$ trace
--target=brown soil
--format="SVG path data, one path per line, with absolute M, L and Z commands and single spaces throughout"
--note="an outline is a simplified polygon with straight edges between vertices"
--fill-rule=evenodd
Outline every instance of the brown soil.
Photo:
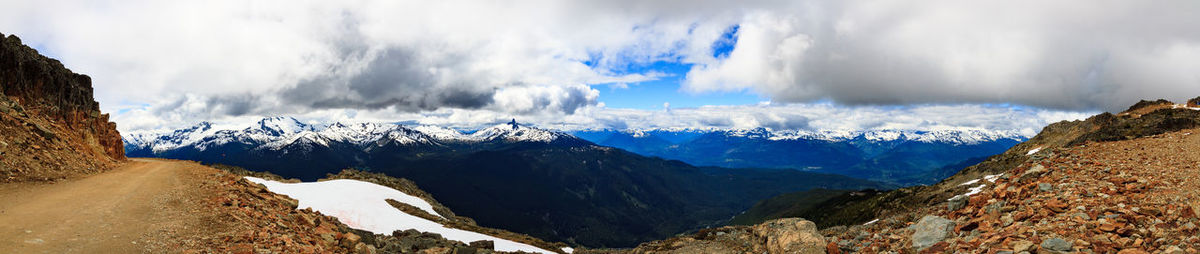
M 101 250 L 126 253 L 146 251 L 167 251 L 156 248 L 159 243 L 210 233 L 226 227 L 215 222 L 213 210 L 197 206 L 208 196 L 198 185 L 203 171 L 194 170 L 198 165 L 178 162 L 138 159 L 109 172 L 88 177 L 52 184 L 20 183 L 0 185 L 0 243 L 14 253 L 65 253 Z

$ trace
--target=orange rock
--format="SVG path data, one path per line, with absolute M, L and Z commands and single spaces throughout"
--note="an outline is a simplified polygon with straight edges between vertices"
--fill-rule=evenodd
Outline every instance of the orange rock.
M 1130 248 L 1132 249 L 1124 249 L 1118 252 L 1118 254 L 1148 254 L 1150 253 L 1143 250 L 1135 248 Z
M 831 254 L 841 254 L 841 252 L 837 245 L 836 241 L 830 241 L 826 246 L 826 253 Z

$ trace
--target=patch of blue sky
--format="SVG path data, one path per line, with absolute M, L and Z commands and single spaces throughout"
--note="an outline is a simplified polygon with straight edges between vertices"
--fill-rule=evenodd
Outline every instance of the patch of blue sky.
M 601 68 L 614 75 L 638 74 L 651 75 L 658 75 L 657 79 L 648 81 L 632 83 L 602 84 L 597 85 L 601 93 L 599 100 L 612 108 L 657 109 L 663 109 L 666 103 L 675 108 L 686 107 L 698 107 L 708 105 L 740 105 L 755 104 L 768 99 L 745 91 L 723 92 L 714 92 L 697 94 L 680 91 L 681 85 L 694 64 L 680 62 L 680 56 L 669 53 L 655 57 L 653 62 L 646 63 L 631 59 L 623 59 L 619 55 L 617 61 L 603 62 L 607 56 L 597 52 L 589 54 L 589 58 L 581 63 L 593 68 Z M 733 50 L 737 42 L 740 26 L 734 25 L 726 29 L 720 38 L 711 45 L 714 58 L 726 58 Z
M 720 59 L 727 58 L 734 48 L 737 42 L 738 38 L 739 25 L 733 25 L 725 30 L 719 39 L 714 42 L 711 47 L 713 52 L 712 57 Z
M 720 92 L 696 94 L 681 91 L 681 84 L 684 80 L 688 71 L 692 68 L 693 64 L 664 61 L 659 61 L 651 64 L 637 65 L 631 65 L 617 74 L 634 73 L 647 73 L 654 72 L 663 75 L 655 80 L 625 84 L 606 84 L 596 86 L 600 93 L 599 101 L 604 102 L 608 108 L 628 108 L 654 110 L 660 110 L 664 108 L 664 103 L 669 103 L 672 108 L 689 107 L 696 107 L 708 105 L 740 105 L 755 104 L 767 99 L 760 96 L 746 92 Z

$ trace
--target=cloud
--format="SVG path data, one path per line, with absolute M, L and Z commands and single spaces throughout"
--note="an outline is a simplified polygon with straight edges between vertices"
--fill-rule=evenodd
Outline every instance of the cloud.
M 1155 1 L 853 1 L 638 1 L 628 0 L 606 1 L 308 1 L 90 1 L 0 1 L 0 31 L 17 35 L 78 72 L 91 74 L 102 109 L 109 112 L 135 107 L 127 116 L 113 116 L 123 125 L 151 126 L 151 122 L 134 118 L 151 116 L 164 122 L 264 115 L 310 115 L 376 117 L 448 116 L 439 120 L 483 121 L 501 115 L 635 126 L 648 124 L 617 119 L 602 104 L 604 94 L 593 86 L 623 87 L 677 74 L 636 68 L 662 62 L 693 67 L 683 76 L 682 91 L 695 93 L 752 92 L 779 104 L 807 105 L 820 100 L 847 105 L 907 105 L 1007 103 L 1068 110 L 1119 110 L 1142 98 L 1182 100 L 1200 94 L 1200 33 L 1193 14 L 1200 13 L 1200 2 L 1181 0 Z M 694 126 L 772 126 L 782 128 L 827 128 L 821 117 L 772 111 L 732 117 L 688 115 L 689 110 L 672 108 L 670 116 Z M 894 123 L 864 119 L 849 127 L 890 126 Z
M 738 30 L 736 46 L 725 59 L 697 65 L 688 74 L 684 89 L 695 92 L 748 90 L 768 96 L 774 101 L 799 102 L 826 99 L 849 104 L 977 103 L 1013 103 L 1062 109 L 1118 111 L 1140 99 L 1163 98 L 1183 100 L 1200 94 L 1200 78 L 1194 72 L 1200 64 L 1200 25 L 1188 18 L 1200 10 L 1200 1 L 1123 2 L 1119 1 L 968 1 L 868 1 L 808 4 L 802 11 L 752 11 L 744 15 Z

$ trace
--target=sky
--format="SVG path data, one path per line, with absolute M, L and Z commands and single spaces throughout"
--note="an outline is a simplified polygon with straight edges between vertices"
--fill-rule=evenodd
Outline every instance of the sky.
M 1033 130 L 1052 122 L 1082 118 L 1100 111 L 1118 112 L 1141 99 L 1185 100 L 1200 95 L 1200 1 L 1022 1 L 813 1 L 617 0 L 595 1 L 257 1 L 253 0 L 165 1 L 39 1 L 0 1 L 0 33 L 19 35 L 25 43 L 92 78 L 96 98 L 122 131 L 176 128 L 202 121 L 242 121 L 267 116 L 293 116 L 313 122 L 346 121 L 406 122 L 468 127 L 513 119 L 551 128 L 757 128 L 793 129 L 966 128 Z

